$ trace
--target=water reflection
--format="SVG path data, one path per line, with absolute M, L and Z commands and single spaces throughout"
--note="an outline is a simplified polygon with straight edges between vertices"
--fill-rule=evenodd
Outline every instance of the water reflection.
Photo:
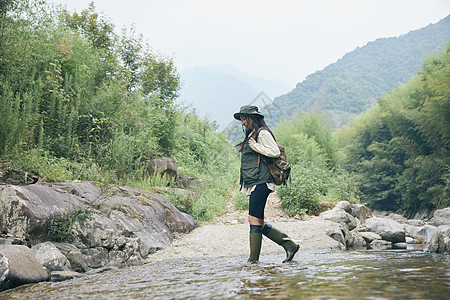
M 418 251 L 407 251 L 392 250 L 388 251 L 304 251 L 299 253 L 297 260 L 286 264 L 281 264 L 283 253 L 262 255 L 262 263 L 255 265 L 245 264 L 246 257 L 229 257 L 206 259 L 175 260 L 155 262 L 144 266 L 133 267 L 85 277 L 69 281 L 54 283 L 47 282 L 31 285 L 0 293 L 0 299 L 117 299 L 121 298 L 146 299 L 215 299 L 220 298 L 243 299 L 428 299 L 447 299 L 450 291 L 450 260 L 448 255 L 435 255 Z

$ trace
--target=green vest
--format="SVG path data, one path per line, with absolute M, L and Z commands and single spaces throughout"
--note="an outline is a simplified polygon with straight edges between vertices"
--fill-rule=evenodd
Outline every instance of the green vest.
M 266 164 L 264 163 L 260 154 L 252 150 L 247 142 L 243 147 L 242 151 L 241 160 L 241 170 L 240 183 L 244 188 L 250 187 L 254 185 L 266 183 L 273 183 L 274 180 Z

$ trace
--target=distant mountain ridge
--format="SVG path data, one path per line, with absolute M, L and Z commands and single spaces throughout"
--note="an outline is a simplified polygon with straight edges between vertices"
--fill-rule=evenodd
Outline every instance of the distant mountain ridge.
M 376 99 L 392 89 L 397 84 L 405 83 L 421 69 L 423 61 L 425 55 L 441 51 L 450 39 L 450 15 L 437 23 L 429 25 L 421 29 L 415 30 L 399 37 L 381 38 L 369 43 L 346 54 L 335 63 L 331 64 L 322 70 L 308 76 L 291 91 L 274 99 L 274 103 L 261 109 L 266 113 L 268 123 L 273 126 L 277 124 L 282 117 L 289 118 L 299 110 L 306 111 L 313 111 L 317 110 L 323 112 L 333 127 L 338 128 L 348 123 L 351 119 L 376 103 Z M 228 128 L 229 134 L 236 131 L 236 128 Z
M 268 80 L 247 74 L 242 72 L 230 65 L 215 65 L 206 67 L 194 67 L 181 72 L 180 73 L 183 86 L 180 92 L 179 102 L 193 107 L 199 116 L 206 117 L 211 121 L 216 121 L 219 130 L 223 130 L 232 120 L 232 114 L 238 110 L 241 106 L 249 103 L 254 100 L 258 101 L 257 97 L 262 91 L 272 99 L 276 96 L 289 91 L 288 87 L 279 82 Z M 262 106 L 266 104 L 262 102 L 257 105 Z

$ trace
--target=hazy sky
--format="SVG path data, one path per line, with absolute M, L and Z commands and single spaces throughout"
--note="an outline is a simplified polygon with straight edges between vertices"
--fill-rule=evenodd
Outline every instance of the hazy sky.
M 345 54 L 378 38 L 398 36 L 437 22 L 450 14 L 450 0 L 275 0 L 95 0 L 96 10 L 105 14 L 115 25 L 118 33 L 123 26 L 135 25 L 138 33 L 142 33 L 153 49 L 173 58 L 179 71 L 195 66 L 203 66 L 221 64 L 231 64 L 243 72 L 268 79 L 279 80 L 292 88 L 306 76 L 334 62 Z M 48 0 L 52 2 L 66 5 L 70 11 L 80 11 L 88 7 L 91 0 Z

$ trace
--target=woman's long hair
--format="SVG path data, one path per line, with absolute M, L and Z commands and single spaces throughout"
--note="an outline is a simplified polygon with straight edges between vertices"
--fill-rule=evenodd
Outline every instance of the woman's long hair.
M 243 146 L 250 138 L 251 137 L 255 138 L 257 134 L 260 129 L 264 129 L 270 132 L 275 141 L 275 136 L 267 125 L 264 120 L 264 118 L 259 115 L 245 115 L 246 118 L 252 120 L 251 125 L 252 123 L 252 128 L 248 129 L 246 128 L 242 125 L 245 136 L 244 140 L 236 145 L 236 149 L 237 147 L 239 152 L 242 152 Z

